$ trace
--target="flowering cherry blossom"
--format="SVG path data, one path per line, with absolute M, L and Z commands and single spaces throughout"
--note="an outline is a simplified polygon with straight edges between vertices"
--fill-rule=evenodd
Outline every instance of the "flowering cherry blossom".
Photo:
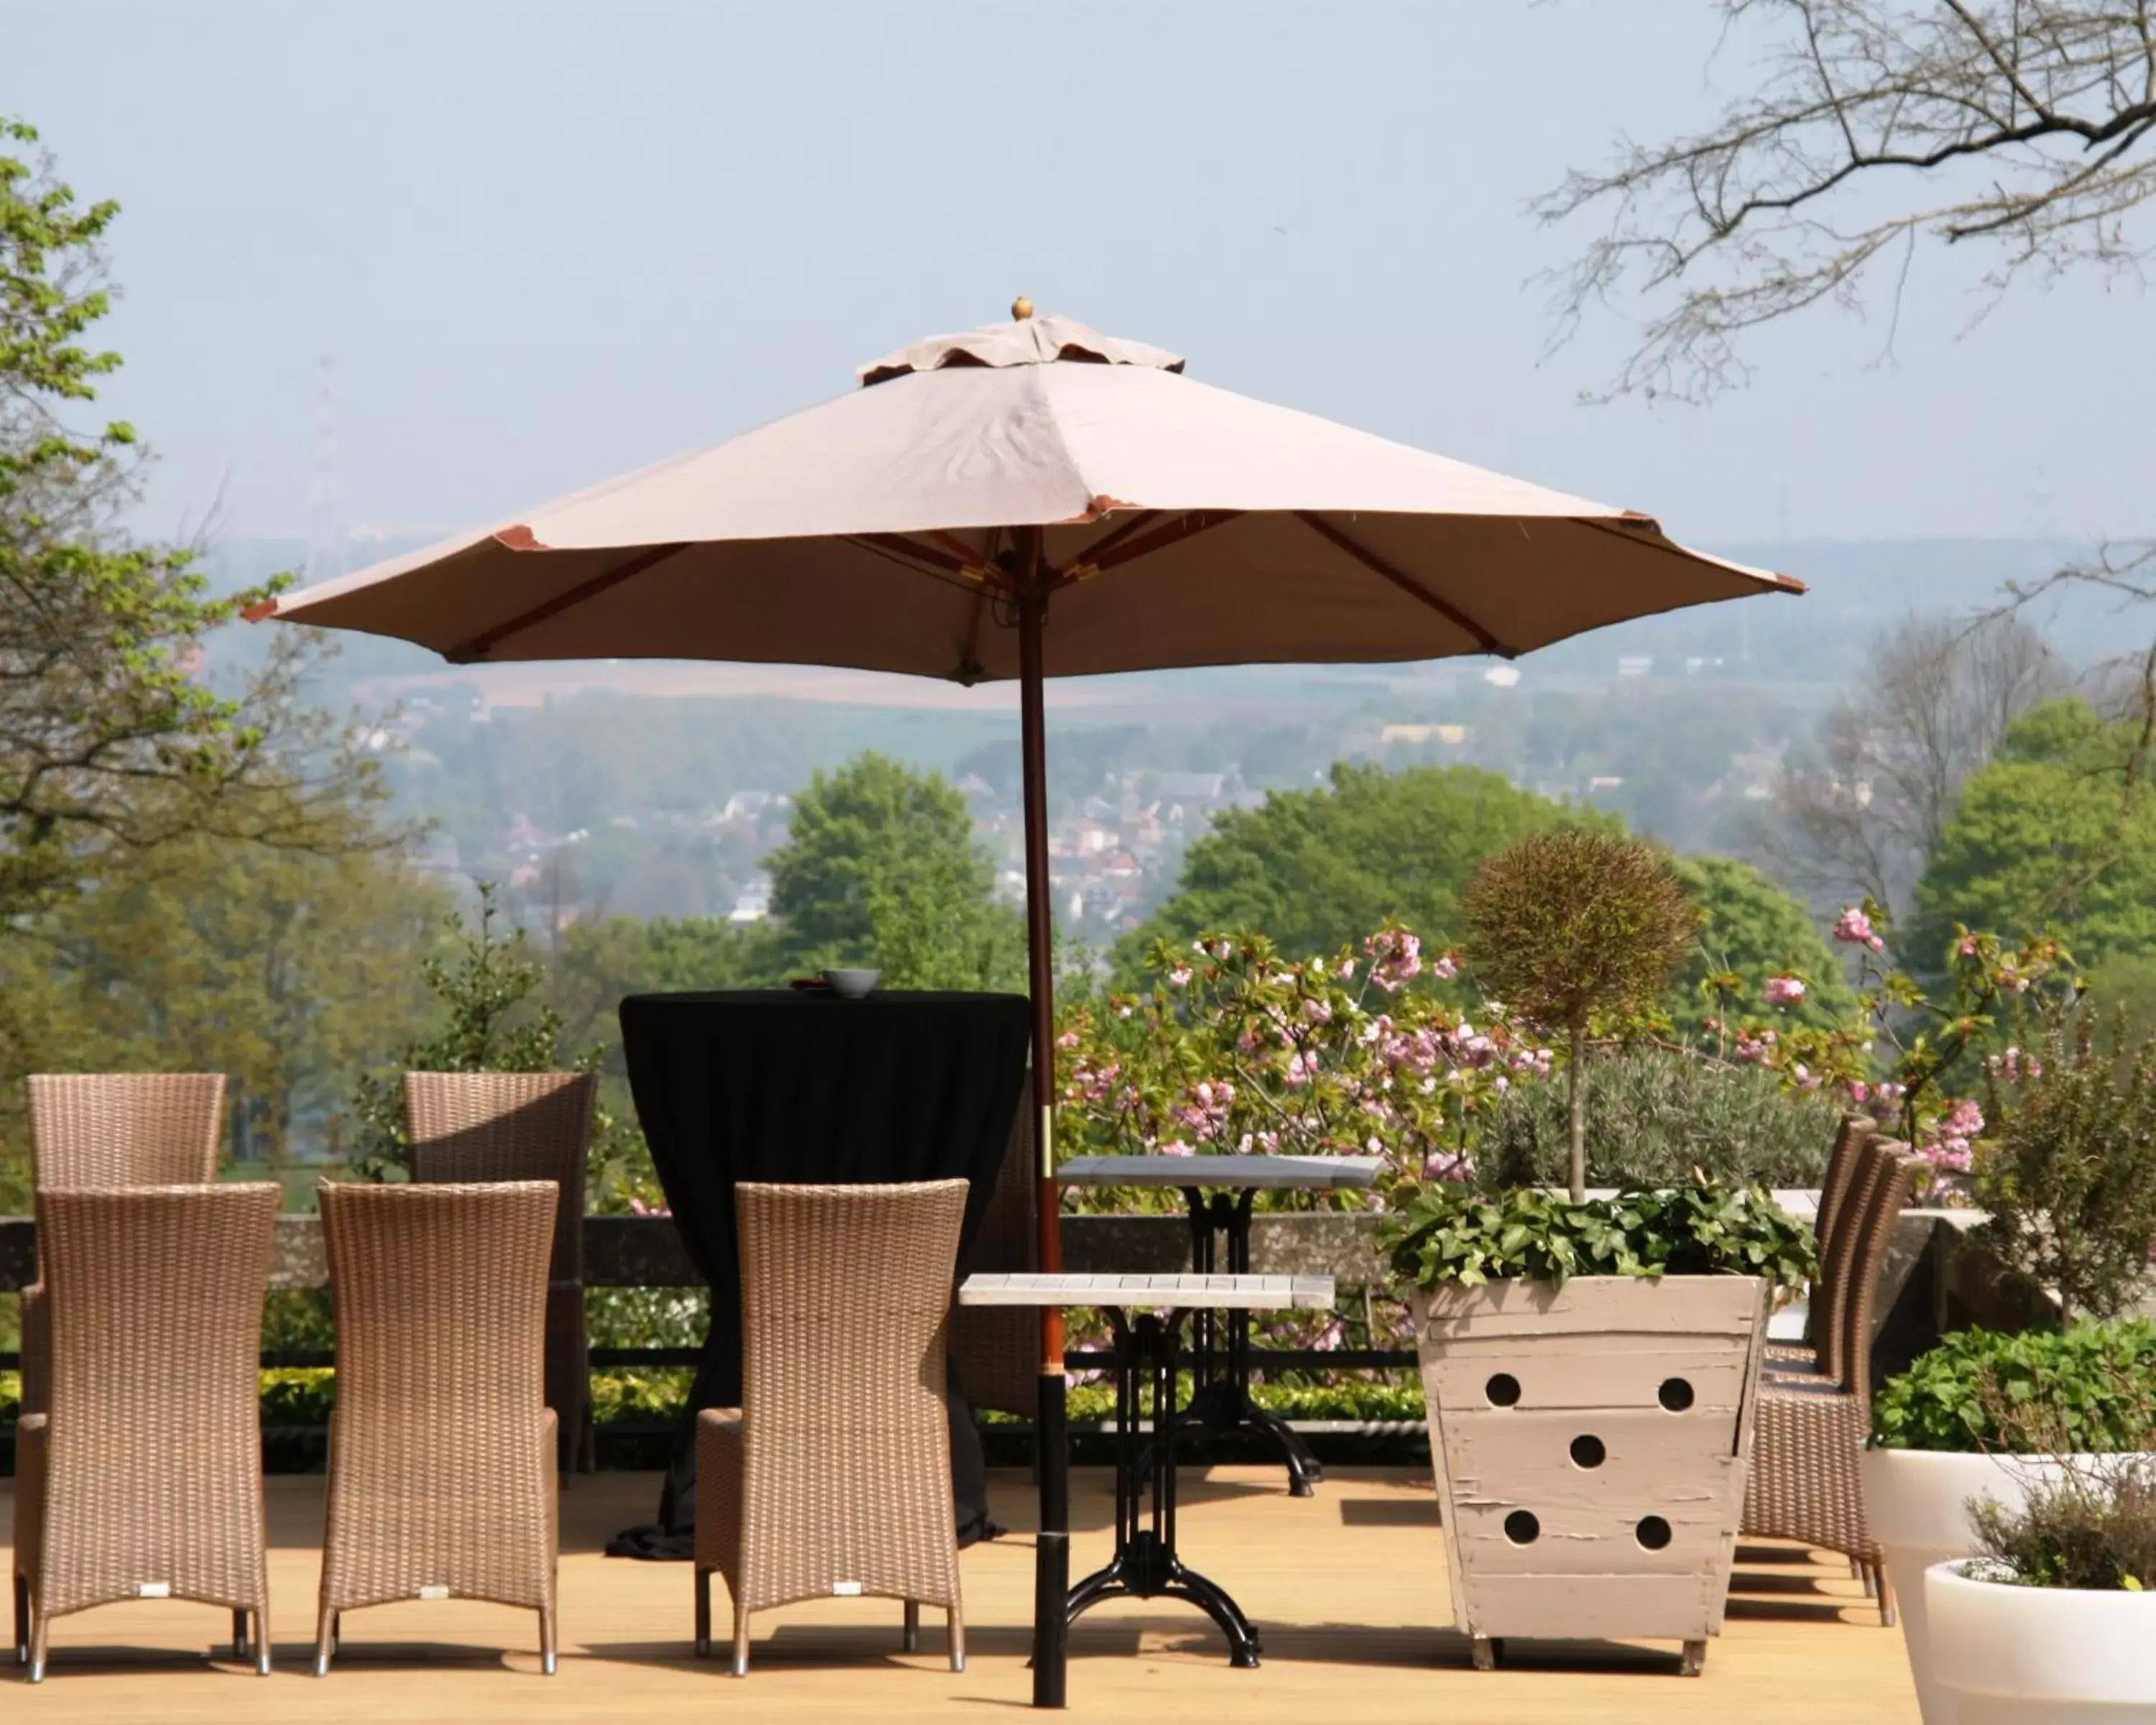
M 1764 986 L 1764 996 L 1768 1004 L 1778 1005 L 1793 1004 L 1804 999 L 1807 992 L 1806 984 L 1800 979 L 1794 976 L 1779 975 L 1768 978 Z

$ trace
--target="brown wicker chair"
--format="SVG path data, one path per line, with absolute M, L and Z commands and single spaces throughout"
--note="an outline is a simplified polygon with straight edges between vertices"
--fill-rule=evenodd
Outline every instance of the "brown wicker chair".
M 124 1187 L 206 1183 L 214 1178 L 221 1130 L 225 1079 L 222 1074 L 70 1074 L 31 1076 L 28 1081 L 34 1186 L 38 1189 L 106 1190 Z M 22 1291 L 21 1406 L 24 1414 L 43 1411 L 48 1407 L 49 1318 L 41 1278 Z
M 557 1471 L 555 1417 L 543 1401 L 543 1350 L 547 1273 L 558 1194 L 551 1181 L 483 1184 L 322 1185 L 321 1203 L 336 1312 L 338 1392 L 333 1417 L 315 1667 L 326 1676 L 346 1609 L 394 1601 L 454 1597 L 490 1601 L 539 1614 L 543 1670 L 556 1670 Z
M 1763 1380 L 1757 1411 L 1742 1531 L 1753 1536 L 1789 1539 L 1845 1554 L 1856 1563 L 1880 1603 L 1882 1625 L 1892 1627 L 1895 1615 L 1879 1548 L 1867 1528 L 1858 1462 L 1869 1431 L 1872 1315 L 1879 1274 L 1891 1236 L 1921 1163 L 1901 1145 L 1875 1142 L 1864 1152 L 1845 1203 L 1858 1230 L 1853 1240 L 1849 1297 L 1837 1317 L 1837 1368 L 1834 1373 L 1776 1374 Z
M 561 1191 L 551 1265 L 547 1317 L 546 1399 L 557 1417 L 559 1465 L 564 1474 L 595 1467 L 595 1435 L 591 1420 L 583 1248 L 587 1163 L 597 1081 L 586 1073 L 407 1072 L 403 1081 L 413 1179 L 423 1183 L 552 1179 Z
M 1811 1373 L 1830 1369 L 1838 1362 L 1837 1317 L 1847 1296 L 1851 1240 L 1857 1230 L 1845 1208 L 1863 1162 L 1861 1152 L 1876 1136 L 1876 1123 L 1866 1117 L 1846 1117 L 1839 1128 L 1824 1176 L 1815 1226 L 1820 1268 L 1811 1286 L 1804 1338 L 1800 1343 L 1768 1344 L 1765 1358 L 1769 1370 Z
M 38 1195 L 38 1231 L 49 1292 L 50 1404 L 18 1424 L 15 1562 L 16 1645 L 34 1683 L 44 1677 L 51 1620 L 95 1606 L 141 1598 L 170 1597 L 227 1606 L 234 1612 L 236 1654 L 252 1644 L 259 1672 L 271 1669 L 257 1369 L 274 1224 L 282 1194 L 275 1184 L 192 1184 L 99 1191 L 46 1190 Z
M 695 1574 L 696 1653 L 709 1654 L 711 1572 L 724 1575 L 734 1604 L 733 1672 L 747 1675 L 751 1612 L 803 1599 L 861 1594 L 905 1601 L 904 1645 L 917 1646 L 919 1605 L 925 1601 L 948 1611 L 951 1668 L 964 1669 L 964 1641 L 945 1402 L 946 1329 L 967 1181 L 903 1184 L 798 1186 L 744 1183 L 737 1188 L 742 1286 L 743 1408 L 700 1415 Z
M 950 1320 L 950 1362 L 960 1393 L 973 1409 L 990 1408 L 1030 1420 L 1036 1410 L 1041 1360 L 1039 1314 L 1029 1307 L 956 1307 Z M 976 1273 L 1023 1273 L 1038 1269 L 1036 1224 L 1038 1184 L 1030 1078 L 1029 1071 L 996 1182 L 980 1225 L 958 1268 L 958 1280 Z

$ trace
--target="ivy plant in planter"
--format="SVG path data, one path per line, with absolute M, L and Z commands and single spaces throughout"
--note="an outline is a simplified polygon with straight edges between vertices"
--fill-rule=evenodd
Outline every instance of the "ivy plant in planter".
M 1509 1637 L 1669 1639 L 1682 1642 L 1685 1671 L 1699 1671 L 1707 1638 L 1720 1633 L 1743 1500 L 1769 1288 L 1804 1281 L 1815 1261 L 1810 1232 L 1758 1189 L 1731 1191 L 1702 1180 L 1684 1188 L 1584 1201 L 1527 1189 L 1500 1193 L 1436 1184 L 1417 1190 L 1389 1216 L 1383 1232 L 1392 1271 L 1407 1286 L 1418 1339 L 1456 1625 L 1471 1638 L 1476 1666 L 1488 1669 Z
M 2156 1323 L 2130 1318 L 2110 1322 L 2084 1322 L 2059 1331 L 2005 1335 L 1974 1329 L 1951 1335 L 1883 1386 L 1874 1400 L 1872 1442 L 1861 1463 L 1867 1522 L 1884 1554 L 1890 1583 L 1902 1604 L 1905 1641 L 1923 1718 L 1932 1725 L 1955 1720 L 1958 1708 L 1946 1683 L 1948 1663 L 1931 1624 L 1927 1573 L 1936 1566 L 1969 1558 L 1982 1548 L 1981 1520 L 1972 1507 L 2009 1515 L 2070 1476 L 2140 1461 L 2156 1450 Z
M 2052 1722 L 2143 1719 L 2156 1717 L 2156 1665 L 2147 1656 L 2156 1612 L 2156 1466 L 2145 1457 L 2112 1457 L 2071 1462 L 2051 1476 L 2030 1484 L 2022 1500 L 2010 1507 L 1985 1500 L 1973 1512 L 1981 1555 L 1937 1563 L 1922 1578 L 1939 1688 L 1961 1725 L 2052 1725 Z

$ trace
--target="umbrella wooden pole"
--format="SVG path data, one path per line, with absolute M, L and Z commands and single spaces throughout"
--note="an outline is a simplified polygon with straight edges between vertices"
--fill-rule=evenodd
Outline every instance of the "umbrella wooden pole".
M 1053 1113 L 1056 1080 L 1051 892 L 1048 837 L 1043 639 L 1048 586 L 1041 531 L 1033 527 L 1019 536 L 1016 587 L 1020 655 L 1022 792 L 1030 996 L 1033 1008 L 1032 1100 L 1037 1159 L 1038 1264 L 1044 1272 L 1060 1270 L 1060 1194 L 1054 1176 Z M 1068 1460 L 1061 1311 L 1045 1306 L 1040 1310 L 1042 1361 L 1037 1388 L 1035 1438 L 1039 1495 L 1033 1700 L 1036 1707 L 1060 1708 L 1065 1704 L 1064 1637 L 1068 1586 Z

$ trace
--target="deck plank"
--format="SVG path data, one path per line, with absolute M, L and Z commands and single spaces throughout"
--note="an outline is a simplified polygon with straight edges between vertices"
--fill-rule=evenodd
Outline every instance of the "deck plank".
M 901 1655 L 895 1602 L 832 1599 L 760 1616 L 748 1680 L 689 1657 L 690 1566 L 605 1559 L 598 1549 L 607 1533 L 652 1513 L 657 1476 L 602 1474 L 564 1496 L 561 1675 L 540 1678 L 531 1615 L 458 1601 L 379 1608 L 346 1617 L 345 1653 L 326 1681 L 307 1673 L 321 1511 L 321 1478 L 280 1476 L 270 1481 L 276 1675 L 267 1681 L 203 1661 L 203 1649 L 227 1631 L 223 1613 L 175 1602 L 131 1603 L 59 1620 L 48 1681 L 0 1708 L 9 1716 L 59 1722 L 457 1721 L 668 1720 L 1017 1717 L 1030 1691 L 1025 1661 L 1031 1588 L 1030 1495 L 1021 1473 L 995 1475 L 993 1512 L 1019 1532 L 964 1554 L 970 1668 L 955 1676 L 944 1666 L 938 1614 L 926 1612 L 921 1655 Z M 1186 1558 L 1230 1589 L 1264 1630 L 1266 1661 L 1258 1671 L 1231 1671 L 1204 1619 L 1168 1601 L 1116 1603 L 1087 1615 L 1072 1631 L 1069 1717 L 1136 1721 L 1229 1717 L 1253 1725 L 1471 1719 L 1481 1725 L 1685 1725 L 1741 1719 L 1819 1725 L 1907 1725 L 1917 1718 L 1898 1632 L 1884 1630 L 1843 1563 L 1785 1548 L 1743 1548 L 1728 1626 L 1698 1681 L 1676 1677 L 1672 1649 L 1513 1644 L 1507 1669 L 1479 1675 L 1447 1623 L 1444 1563 L 1430 1480 L 1406 1470 L 1333 1469 L 1313 1499 L 1288 1498 L 1276 1466 L 1186 1472 L 1180 1541 Z M 1074 1567 L 1081 1571 L 1106 1557 L 1110 1510 L 1106 1471 L 1084 1468 L 1073 1475 Z M 12 1535 L 12 1482 L 0 1481 L 0 1543 Z

